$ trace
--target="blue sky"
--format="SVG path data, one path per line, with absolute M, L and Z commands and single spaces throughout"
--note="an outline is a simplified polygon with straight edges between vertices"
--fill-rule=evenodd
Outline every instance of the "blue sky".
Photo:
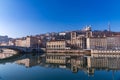
M 64 31 L 81 29 L 85 26 L 88 25 L 92 25 L 93 30 L 99 29 L 97 30 L 103 30 L 108 28 L 108 22 L 110 22 L 111 28 L 114 31 L 120 31 L 120 1 L 118 0 L 0 0 L 0 35 L 7 35 L 11 37 L 20 37 L 28 35 L 33 35 L 50 32 L 57 32 Z

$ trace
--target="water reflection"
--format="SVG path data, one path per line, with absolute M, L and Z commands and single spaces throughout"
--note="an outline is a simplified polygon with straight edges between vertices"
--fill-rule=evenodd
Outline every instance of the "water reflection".
M 4 58 L 12 57 L 12 56 L 17 54 L 17 52 L 13 50 L 9 49 L 3 49 L 5 48 L 1 49 L 0 50 L 0 59 L 6 59 Z
M 86 56 L 88 57 L 84 56 L 70 56 L 66 55 L 68 56 L 62 55 L 54 55 L 50 54 L 49 56 L 49 54 L 45 55 L 32 55 L 28 54 L 26 55 L 22 55 L 21 59 L 16 60 L 15 63 L 20 64 L 18 65 L 23 65 L 28 68 L 30 67 L 37 66 L 37 65 L 45 67 L 58 68 L 65 68 L 69 69 L 73 72 L 78 72 L 79 70 L 83 70 L 87 72 L 87 73 L 91 75 L 91 74 L 93 75 L 95 70 L 108 70 L 106 71 L 113 70 L 120 70 L 120 58 L 102 57 L 94 57 Z
M 13 56 L 13 54 L 8 54 L 10 53 L 2 54 L 4 53 L 0 54 L 0 59 L 2 59 Z
M 109 57 L 98 57 L 84 56 L 78 55 L 80 56 L 72 55 L 60 55 L 48 54 L 44 55 L 34 54 L 24 54 L 26 55 L 22 55 L 18 58 L 13 59 L 12 63 L 13 62 L 14 62 L 19 65 L 21 66 L 21 65 L 26 67 L 27 68 L 32 68 L 32 67 L 34 68 L 35 66 L 48 68 L 49 70 L 49 68 L 54 69 L 62 69 L 66 71 L 66 70 L 70 70 L 73 74 L 78 73 L 82 71 L 85 75 L 87 72 L 87 76 L 89 79 L 89 76 L 94 76 L 92 77 L 98 76 L 97 72 L 100 71 L 99 75 L 104 74 L 104 71 L 105 71 L 109 72 L 110 70 L 110 73 L 104 75 L 104 76 L 101 77 L 104 77 L 106 75 L 108 78 L 107 79 L 111 78 L 109 79 L 113 80 L 111 79 L 114 79 L 114 75 L 115 75 L 117 74 L 113 73 L 120 70 L 120 58 L 116 57 L 118 58 L 113 57 L 115 58 Z M 112 76 L 113 77 L 109 76 L 107 76 L 108 74 L 111 74 Z M 84 79 L 82 80 L 86 80 L 88 79 Z M 112 74 L 111 73 L 111 72 L 112 70 Z M 119 74 L 117 73 L 118 76 Z M 102 70 L 103 72 L 101 72 Z M 91 78 L 90 80 L 92 80 Z M 6 61 L 7 63 L 7 60 Z
M 41 60 L 42 59 L 40 55 L 38 56 L 39 55 L 35 56 L 29 55 L 24 55 L 26 58 L 23 57 L 23 59 L 17 60 L 14 62 L 21 65 L 24 65 L 26 67 L 30 67 L 38 65 L 41 63 L 42 63 Z

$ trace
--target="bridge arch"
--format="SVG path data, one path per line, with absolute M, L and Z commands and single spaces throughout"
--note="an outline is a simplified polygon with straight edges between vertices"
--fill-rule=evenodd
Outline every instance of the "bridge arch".
M 15 46 L 0 46 L 0 48 L 2 48 L 11 49 L 22 53 L 25 52 L 31 52 L 33 50 L 27 47 L 23 47 Z

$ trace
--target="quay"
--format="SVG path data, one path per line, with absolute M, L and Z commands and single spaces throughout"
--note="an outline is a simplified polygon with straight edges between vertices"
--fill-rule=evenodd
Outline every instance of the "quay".
M 92 48 L 91 53 L 120 53 L 120 50 L 93 50 Z
M 94 57 L 120 57 L 120 50 L 91 50 L 91 56 Z
M 59 53 L 63 54 L 62 53 L 68 54 L 66 53 L 70 54 L 74 54 L 72 55 L 77 54 L 81 54 L 90 55 L 91 53 L 91 51 L 89 50 L 46 50 L 46 53 L 50 54 L 51 53 L 57 53 L 55 54 Z

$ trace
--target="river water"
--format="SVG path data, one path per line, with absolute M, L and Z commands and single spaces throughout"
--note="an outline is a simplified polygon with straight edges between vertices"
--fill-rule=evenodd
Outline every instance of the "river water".
M 80 56 L 76 56 L 72 55 L 73 56 L 65 55 L 54 55 L 50 54 L 45 55 L 33 54 L 28 54 L 24 55 L 20 55 L 19 57 L 8 58 L 3 60 L 1 58 L 0 63 L 0 80 L 120 80 L 120 58 L 101 57 Z

